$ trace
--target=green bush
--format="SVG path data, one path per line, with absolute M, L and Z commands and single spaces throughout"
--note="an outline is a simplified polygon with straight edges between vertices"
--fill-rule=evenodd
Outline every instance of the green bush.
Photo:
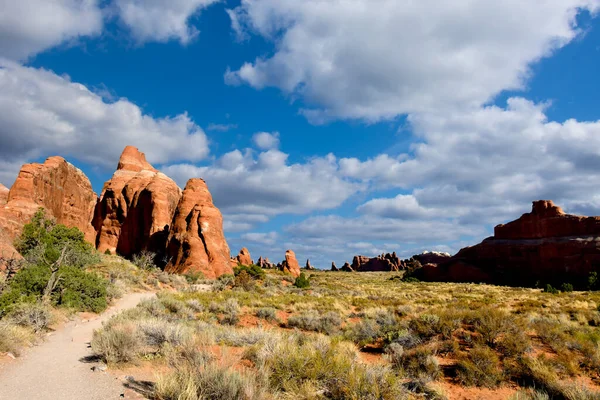
M 560 292 L 557 289 L 553 287 L 549 284 L 547 284 L 544 289 L 543 292 L 546 293 L 554 294 L 558 294 Z
M 304 273 L 301 273 L 300 276 L 297 277 L 294 282 L 294 286 L 298 288 L 305 289 L 310 287 L 310 280 L 307 278 L 306 277 Z
M 591 272 L 588 278 L 588 286 L 589 290 L 598 290 L 600 287 L 600 280 L 597 272 Z
M 242 265 L 239 266 L 234 268 L 234 274 L 236 277 L 242 273 L 242 272 L 246 272 L 249 276 L 256 280 L 260 279 L 260 280 L 264 279 L 265 275 L 265 273 L 261 267 L 253 264 L 253 265 L 248 266 Z
M 55 263 L 58 259 L 62 257 L 62 264 L 77 267 L 83 267 L 100 261 L 98 254 L 91 244 L 85 241 L 84 235 L 78 228 L 69 228 L 63 225 L 56 224 L 51 220 L 46 218 L 44 209 L 40 208 L 33 217 L 31 222 L 25 225 L 22 234 L 15 242 L 15 247 L 31 264 L 41 264 L 50 265 Z
M 58 271 L 58 282 L 50 297 L 51 303 L 58 306 L 62 306 L 75 309 L 79 311 L 85 311 L 102 312 L 107 306 L 107 281 L 94 274 L 72 266 L 61 266 Z M 19 303 L 33 303 L 41 300 L 45 289 L 51 276 L 51 270 L 45 265 L 33 265 L 20 270 L 11 281 L 7 289 L 0 296 L 0 316 L 4 315 L 17 307 Z
M 563 283 L 561 287 L 561 291 L 566 292 L 573 292 L 574 288 L 572 284 L 568 283 Z
M 491 388 L 496 388 L 502 379 L 502 373 L 499 367 L 499 360 L 493 350 L 485 346 L 477 346 L 469 352 L 468 358 L 464 358 L 458 362 L 457 369 L 457 375 L 460 382 L 466 386 L 480 386 Z

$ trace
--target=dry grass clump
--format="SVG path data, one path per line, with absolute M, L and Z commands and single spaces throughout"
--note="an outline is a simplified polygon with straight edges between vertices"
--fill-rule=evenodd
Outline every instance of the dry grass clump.
M 287 326 L 297 328 L 308 331 L 312 331 L 329 334 L 335 334 L 340 330 L 342 322 L 341 318 L 337 312 L 328 312 L 322 315 L 314 309 L 301 314 L 293 316 L 288 319 Z
M 268 377 L 268 384 L 271 392 L 289 398 L 360 399 L 399 399 L 408 398 L 399 376 L 390 369 L 384 366 L 371 367 L 359 362 L 356 348 L 349 343 L 336 341 L 324 336 L 310 337 L 303 335 L 290 335 L 275 343 L 267 343 L 257 348 L 247 356 L 261 373 Z
M 458 362 L 457 369 L 457 376 L 459 381 L 466 386 L 476 386 L 494 388 L 498 386 L 503 381 L 503 375 L 500 366 L 499 359 L 495 352 L 488 347 L 484 346 L 475 346 L 468 354 L 468 356 L 464 357 Z
M 0 320 L 0 353 L 7 353 L 9 352 L 16 356 L 20 355 L 20 349 L 33 343 L 35 339 L 35 335 L 32 330 L 22 326 L 20 326 L 8 321 Z

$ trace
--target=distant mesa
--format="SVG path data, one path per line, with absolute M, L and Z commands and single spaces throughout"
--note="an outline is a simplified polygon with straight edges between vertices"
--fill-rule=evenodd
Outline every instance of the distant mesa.
M 590 272 L 600 272 L 600 217 L 586 217 L 567 214 L 550 200 L 533 201 L 532 211 L 525 214 L 515 221 L 495 227 L 494 236 L 486 239 L 480 244 L 462 249 L 453 257 L 437 266 L 425 266 L 420 273 L 423 279 L 434 281 L 469 282 L 482 282 L 505 285 L 531 287 L 537 284 L 550 284 L 559 286 L 563 283 L 569 283 L 580 288 L 586 288 Z

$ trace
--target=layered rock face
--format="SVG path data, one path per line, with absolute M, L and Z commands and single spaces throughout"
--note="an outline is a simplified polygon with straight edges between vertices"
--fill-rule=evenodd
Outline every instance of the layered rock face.
M 214 206 L 211 195 L 203 179 L 189 179 L 177 206 L 170 231 L 168 237 L 166 254 L 170 261 L 166 267 L 166 271 L 174 273 L 202 272 L 206 278 L 213 279 L 224 274 L 232 274 L 233 270 L 230 261 L 230 251 L 223 233 L 223 220 L 220 211 Z
M 373 258 L 362 256 L 355 256 L 351 266 L 353 271 L 360 272 L 383 272 L 398 271 L 404 268 L 403 262 L 399 258 L 395 252 L 391 254 L 383 254 L 377 257 Z
M 429 267 L 427 271 L 423 271 L 426 279 L 461 282 L 485 282 L 510 285 L 532 286 L 537 283 L 559 285 L 563 283 L 571 283 L 578 287 L 584 288 L 590 273 L 594 271 L 600 272 L 600 217 L 583 217 L 566 214 L 550 201 L 535 201 L 532 212 L 525 214 L 517 220 L 495 228 L 495 235 L 474 246 L 463 249 L 448 261 L 436 267 Z
M 247 248 L 242 248 L 239 253 L 235 258 L 232 258 L 232 265 L 235 264 L 235 266 L 239 265 L 243 265 L 248 266 L 254 264 L 249 251 Z
M 437 265 L 448 261 L 452 256 L 448 253 L 439 252 L 431 251 L 426 251 L 420 254 L 416 255 L 415 254 L 412 258 L 418 261 L 423 265 L 429 264 L 433 264 Z
M 13 239 L 20 235 L 23 225 L 28 223 L 37 210 L 42 206 L 46 211 L 48 216 L 54 217 L 58 223 L 71 227 L 76 227 L 84 233 L 87 240 L 93 242 L 95 232 L 91 223 L 93 212 L 97 197 L 93 190 L 90 182 L 83 172 L 72 165 L 61 157 L 50 157 L 42 164 L 36 163 L 23 165 L 15 182 L 6 196 L 6 187 L 2 191 L 6 197 L 5 203 L 0 210 L 0 226 L 4 228 L 5 233 Z
M 355 272 L 350 263 L 346 262 L 341 268 L 340 271 L 345 272 Z
M 286 272 L 296 277 L 300 276 L 301 270 L 300 272 L 300 267 L 295 254 L 292 250 L 287 250 L 285 256 L 285 260 L 281 263 L 281 267 L 282 271 Z
M 100 199 L 95 209 L 93 224 L 97 233 L 95 243 L 99 251 L 103 252 L 107 250 L 128 257 L 146 249 L 161 254 L 165 247 L 171 222 L 181 195 L 181 190 L 170 178 L 154 169 L 146 160 L 145 155 L 129 145 L 124 151 L 119 161 L 117 169 L 112 178 L 105 183 Z

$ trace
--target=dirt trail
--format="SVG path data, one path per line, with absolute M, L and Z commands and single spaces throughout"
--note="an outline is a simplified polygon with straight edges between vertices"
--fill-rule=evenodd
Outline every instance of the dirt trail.
M 40 345 L 25 351 L 22 357 L 13 362 L 0 367 L 0 399 L 37 400 L 106 400 L 123 398 L 125 390 L 122 380 L 107 373 L 91 371 L 94 365 L 80 361 L 92 354 L 89 345 L 93 335 L 93 331 L 101 327 L 102 323 L 120 311 L 135 307 L 140 301 L 153 297 L 153 293 L 134 293 L 125 296 L 103 314 L 89 321 L 71 321 L 62 328 L 52 334 Z

